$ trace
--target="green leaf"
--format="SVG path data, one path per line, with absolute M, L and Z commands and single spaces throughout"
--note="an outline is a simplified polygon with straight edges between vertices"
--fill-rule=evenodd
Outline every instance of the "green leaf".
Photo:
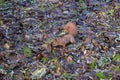
M 112 74 L 110 72 L 106 77 L 106 79 L 108 79 L 112 78 Z
M 116 71 L 120 72 L 120 66 L 116 66 L 115 69 Z
M 62 75 L 63 77 L 68 78 L 69 74 L 65 71 Z
M 9 1 L 1 0 L 0 1 L 0 5 L 2 5 L 7 6 Z
M 31 0 L 32 5 L 35 1 L 33 0 Z
M 0 4 L 4 2 L 4 0 L 0 0 Z
M 115 11 L 113 10 L 115 9 L 113 9 L 109 11 L 111 17 L 112 16 L 113 16 Z
M 90 63 L 90 68 L 93 69 L 95 68 L 96 64 L 95 60 L 94 62 L 93 60 L 91 64 Z
M 105 76 L 102 72 L 98 72 L 97 74 L 96 72 L 96 76 L 100 79 L 104 79 L 105 77 Z
M 80 3 L 81 9 L 85 9 L 87 7 L 85 3 L 81 3 L 81 5 Z
M 43 57 L 42 59 L 43 63 L 45 63 L 49 60 L 47 58 Z
M 120 61 L 120 54 L 116 54 L 113 58 L 114 61 Z
M 53 5 L 49 5 L 50 10 L 54 10 L 56 7 L 56 5 L 51 4 Z
M 26 47 L 23 49 L 23 51 L 26 55 L 27 54 L 28 57 L 31 57 L 32 56 L 32 52 L 30 48 Z
M 79 3 L 83 3 L 83 0 L 79 0 Z

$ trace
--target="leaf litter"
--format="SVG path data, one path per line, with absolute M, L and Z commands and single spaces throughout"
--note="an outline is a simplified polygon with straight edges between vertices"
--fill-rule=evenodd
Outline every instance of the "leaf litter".
M 35 79 L 48 80 L 87 80 L 91 79 L 96 80 L 103 79 L 120 80 L 120 54 L 120 23 L 119 25 L 120 19 L 120 0 L 115 0 L 111 1 L 111 0 L 100 1 L 94 0 L 54 0 L 19 0 L 15 1 L 15 0 L 5 2 L 4 0 L 0 4 L 0 80 L 14 80 L 18 79 L 25 80 Z

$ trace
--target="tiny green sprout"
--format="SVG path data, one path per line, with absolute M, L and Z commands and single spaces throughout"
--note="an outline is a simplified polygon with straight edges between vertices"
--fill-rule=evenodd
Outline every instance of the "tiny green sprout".
M 116 54 L 113 58 L 113 61 L 120 61 L 120 54 Z
M 27 54 L 28 57 L 31 57 L 32 56 L 32 52 L 30 48 L 26 47 L 23 49 L 23 51 L 26 55 Z
M 63 77 L 68 78 L 69 74 L 65 71 L 62 75 Z
M 117 72 L 120 72 L 120 66 L 116 66 L 115 69 Z
M 79 3 L 83 3 L 83 0 L 79 0 Z
M 93 60 L 91 64 L 90 63 L 90 68 L 93 69 L 95 68 L 96 64 L 95 60 L 94 62 Z
M 96 76 L 100 79 L 105 79 L 105 75 L 101 72 L 98 72 L 97 74 L 96 72 Z
M 45 63 L 49 60 L 47 58 L 43 57 L 42 59 L 43 63 Z

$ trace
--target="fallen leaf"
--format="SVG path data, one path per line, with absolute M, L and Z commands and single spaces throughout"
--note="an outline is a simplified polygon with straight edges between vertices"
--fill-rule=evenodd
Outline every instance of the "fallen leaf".
M 22 80 L 32 80 L 28 77 L 27 77 Z
M 73 60 L 71 56 L 68 56 L 67 58 L 67 62 L 72 62 Z
M 5 47 L 3 48 L 10 49 L 10 45 L 7 43 L 5 43 L 4 46 Z
M 57 69 L 57 72 L 60 76 L 61 72 L 61 68 L 59 66 Z
M 41 68 L 39 71 L 38 69 L 33 72 L 31 78 L 33 79 L 31 80 L 35 79 L 38 79 L 45 75 L 46 73 L 46 68 Z
M 85 48 L 83 45 L 81 48 L 81 52 L 84 52 Z
M 43 39 L 47 39 L 48 35 L 46 34 L 44 34 L 43 37 Z
M 36 60 L 40 60 L 45 57 L 47 56 L 43 53 L 39 53 L 35 58 Z
M 28 11 L 32 9 L 30 7 L 26 7 L 28 8 L 26 8 L 24 9 Z
M 49 51 L 53 50 L 52 49 L 51 45 L 49 44 L 46 44 L 46 43 L 41 46 Z
M 66 10 L 67 11 L 63 11 L 63 14 L 68 14 L 70 12 Z
M 94 53 L 94 51 L 90 50 L 86 50 L 85 57 L 89 57 L 90 55 Z
M 3 21 L 1 19 L 0 21 L 0 25 L 3 25 Z
M 87 37 L 84 42 L 87 43 L 91 43 L 92 39 L 89 37 Z
M 31 40 L 31 36 L 29 35 L 25 35 L 24 38 L 25 41 L 30 41 Z
M 98 14 L 98 18 L 103 21 L 106 21 L 106 17 L 107 19 L 106 14 L 105 12 L 99 12 Z
M 0 42 L 4 37 L 4 36 L 1 30 L 0 32 Z
M 82 51 L 80 52 L 84 52 L 85 48 L 85 44 L 84 42 L 81 46 L 80 50 Z
M 1 74 L 5 74 L 6 76 L 7 72 L 7 71 L 2 68 L 0 68 L 0 72 Z
M 71 22 L 68 22 L 64 27 L 64 31 L 65 29 L 68 33 L 69 34 L 73 35 L 74 37 L 77 36 L 78 32 L 78 29 L 75 23 Z
M 51 70 L 50 69 L 50 73 L 54 75 L 55 73 L 55 71 Z
M 64 4 L 61 2 L 60 1 L 57 5 L 57 7 L 62 6 Z
M 2 59 L 5 55 L 5 53 L 4 52 L 0 52 L 0 59 Z
M 97 48 L 100 48 L 101 50 L 101 46 L 97 41 L 93 40 L 92 40 L 93 45 Z

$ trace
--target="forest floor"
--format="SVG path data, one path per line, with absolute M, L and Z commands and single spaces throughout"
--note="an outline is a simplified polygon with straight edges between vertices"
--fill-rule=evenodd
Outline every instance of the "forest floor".
M 95 0 L 11 0 L 4 3 L 0 4 L 0 80 L 58 80 L 102 80 L 100 79 L 109 80 L 120 80 L 120 0 L 105 0 L 101 1 Z M 78 33 L 75 39 L 75 44 L 70 43 L 63 46 L 57 45 L 59 46 L 53 46 L 53 40 L 61 37 L 62 36 L 67 35 L 63 28 L 66 23 L 71 21 L 76 24 L 78 28 Z

